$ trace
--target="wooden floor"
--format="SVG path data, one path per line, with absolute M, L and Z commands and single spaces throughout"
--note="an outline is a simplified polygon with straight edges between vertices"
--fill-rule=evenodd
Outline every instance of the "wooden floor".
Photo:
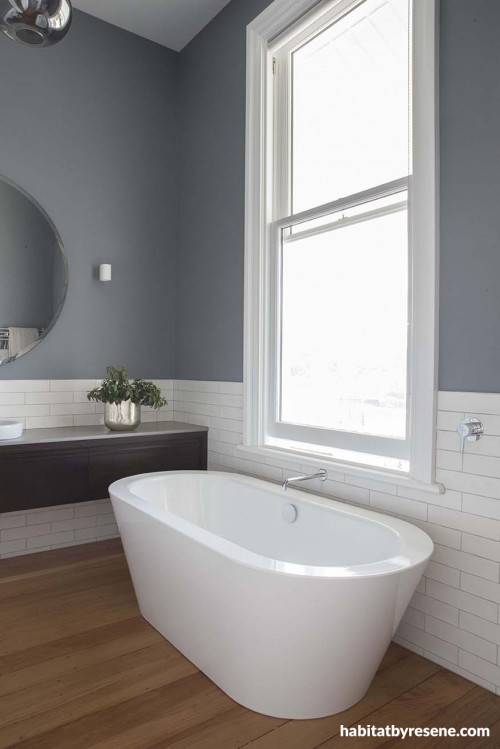
M 165 747 L 207 749 L 286 749 L 395 747 L 495 749 L 500 746 L 500 698 L 398 646 L 392 644 L 366 697 L 354 707 L 335 717 L 312 721 L 288 721 L 266 717 L 241 707 L 224 694 L 140 617 L 120 542 L 115 540 L 0 561 L 0 749 L 11 746 L 42 749 L 161 749 Z M 456 727 L 491 726 L 490 739 L 435 738 L 429 739 L 346 738 L 339 735 L 340 724 Z

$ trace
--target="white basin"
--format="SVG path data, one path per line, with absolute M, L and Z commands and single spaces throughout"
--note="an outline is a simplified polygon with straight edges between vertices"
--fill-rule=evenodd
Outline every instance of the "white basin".
M 22 421 L 10 420 L 6 420 L 0 419 L 0 441 L 5 440 L 17 439 L 22 436 L 24 427 Z

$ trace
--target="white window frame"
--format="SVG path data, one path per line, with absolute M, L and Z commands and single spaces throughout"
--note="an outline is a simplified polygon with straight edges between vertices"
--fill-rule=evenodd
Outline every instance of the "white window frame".
M 271 260 L 272 220 L 275 215 L 273 180 L 275 171 L 272 164 L 274 149 L 272 130 L 273 96 L 272 76 L 273 72 L 272 40 L 279 36 L 282 44 L 284 31 L 299 21 L 313 24 L 333 8 L 359 4 L 360 0 L 280 0 L 276 0 L 247 27 L 247 102 L 246 147 L 244 375 L 244 428 L 242 452 L 265 457 L 292 457 L 310 465 L 319 465 L 351 475 L 357 475 L 434 492 L 443 491 L 435 481 L 435 426 L 437 395 L 438 331 L 438 217 L 437 42 L 437 0 L 415 0 L 413 14 L 413 120 L 412 124 L 413 172 L 410 182 L 411 219 L 410 290 L 412 328 L 409 357 L 411 363 L 409 376 L 410 470 L 409 474 L 319 457 L 312 452 L 272 447 L 266 444 L 266 405 L 269 386 L 269 357 L 273 310 L 270 306 Z

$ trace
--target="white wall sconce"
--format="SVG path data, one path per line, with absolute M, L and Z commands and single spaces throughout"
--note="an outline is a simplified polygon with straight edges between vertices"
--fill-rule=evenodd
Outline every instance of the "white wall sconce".
M 108 282 L 112 280 L 112 268 L 111 264 L 101 264 L 99 267 L 99 280 L 102 282 Z

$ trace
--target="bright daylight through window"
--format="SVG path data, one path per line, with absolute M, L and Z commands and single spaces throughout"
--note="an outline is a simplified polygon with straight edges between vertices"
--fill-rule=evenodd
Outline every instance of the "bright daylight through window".
M 324 0 L 280 34 L 259 26 L 249 37 L 249 93 L 247 149 L 247 256 L 246 380 L 247 386 L 245 446 L 349 465 L 358 470 L 383 471 L 433 485 L 433 431 L 435 402 L 436 320 L 437 298 L 436 286 L 435 49 L 435 8 L 433 0 Z M 267 54 L 267 77 L 260 75 Z
M 307 29 L 275 53 L 278 87 L 275 117 L 277 143 L 281 145 L 280 173 L 275 181 L 277 210 L 288 218 L 276 236 L 279 325 L 276 343 L 277 363 L 275 439 L 287 439 L 382 456 L 386 466 L 403 469 L 407 466 L 408 257 L 407 179 L 409 172 L 409 32 L 410 9 L 408 0 L 366 0 L 314 33 Z

